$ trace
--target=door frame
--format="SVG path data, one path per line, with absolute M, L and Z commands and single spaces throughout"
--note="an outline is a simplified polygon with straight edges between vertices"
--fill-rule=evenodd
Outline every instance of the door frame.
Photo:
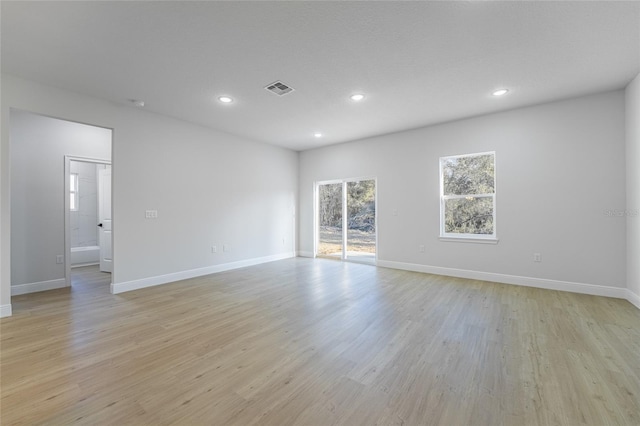
M 341 260 L 359 263 L 366 263 L 347 258 L 347 234 L 344 232 L 347 227 L 348 216 L 347 211 L 347 194 L 346 187 L 349 182 L 355 182 L 369 180 L 373 180 L 375 187 L 374 193 L 375 217 L 375 263 L 377 266 L 378 258 L 378 182 L 377 177 L 358 177 L 351 178 L 316 181 L 314 183 L 314 208 L 313 225 L 314 229 L 313 248 L 313 257 L 318 258 L 318 249 L 320 237 L 319 218 L 319 188 L 321 185 L 334 184 L 342 184 L 342 221 L 343 227 Z
M 70 202 L 70 193 L 69 189 L 70 183 L 70 162 L 74 161 L 98 164 L 102 164 L 111 166 L 112 164 L 111 160 L 76 156 L 70 155 L 64 155 L 64 207 L 65 211 L 64 216 L 64 230 L 65 252 L 64 260 L 65 266 L 65 287 L 71 287 L 71 255 Z M 113 170 L 112 172 L 112 184 L 113 182 Z M 113 229 L 112 231 L 112 243 L 113 241 Z M 112 210 L 113 208 L 113 198 L 112 200 Z M 113 197 L 113 191 L 111 196 Z

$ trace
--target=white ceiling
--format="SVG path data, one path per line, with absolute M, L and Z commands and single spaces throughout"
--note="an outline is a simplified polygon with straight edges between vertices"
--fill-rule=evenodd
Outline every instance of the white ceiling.
M 470 116 L 624 87 L 640 70 L 640 2 L 166 2 L 1 2 L 2 72 L 121 103 L 133 98 L 146 101 L 145 109 L 267 143 L 300 150 L 428 125 Z M 296 90 L 280 98 L 263 88 L 278 79 Z M 506 86 L 511 92 L 502 98 L 491 97 L 492 90 Z M 348 96 L 359 91 L 367 95 L 365 100 L 355 104 Z M 225 106 L 216 100 L 222 94 L 233 96 L 234 102 Z M 312 133 L 321 132 L 326 136 L 317 140 Z

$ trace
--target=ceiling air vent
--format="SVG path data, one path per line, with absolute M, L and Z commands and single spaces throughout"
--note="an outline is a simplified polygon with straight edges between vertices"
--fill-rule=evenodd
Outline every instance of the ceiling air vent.
M 286 85 L 280 81 L 276 81 L 276 82 L 270 84 L 265 87 L 265 89 L 279 96 L 282 96 L 293 91 L 294 89 Z

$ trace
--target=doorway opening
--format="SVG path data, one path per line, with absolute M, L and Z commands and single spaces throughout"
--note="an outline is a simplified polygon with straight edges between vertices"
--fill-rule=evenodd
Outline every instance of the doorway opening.
M 71 246 L 69 220 L 70 205 L 72 196 L 71 184 L 74 183 L 73 198 L 79 197 L 78 186 L 83 182 L 70 177 L 70 163 L 72 159 L 88 162 L 107 164 L 111 162 L 112 154 L 113 129 L 61 119 L 17 109 L 9 108 L 10 153 L 10 206 L 11 296 L 61 288 L 71 285 Z
M 347 179 L 338 181 L 321 182 L 316 185 L 317 207 L 316 252 L 316 256 L 321 257 L 375 264 L 377 247 L 376 216 L 376 179 Z
M 111 282 L 112 262 L 111 205 L 111 163 L 107 160 L 65 156 L 65 242 L 67 263 L 66 270 L 66 277 L 67 285 L 77 285 L 81 283 L 95 284 Z

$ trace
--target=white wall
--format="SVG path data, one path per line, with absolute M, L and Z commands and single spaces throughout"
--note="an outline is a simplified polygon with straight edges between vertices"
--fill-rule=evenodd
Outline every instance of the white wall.
M 627 87 L 625 92 L 626 106 L 626 164 L 627 202 L 626 207 L 627 219 L 627 286 L 631 293 L 632 302 L 640 308 L 640 217 L 638 213 L 640 209 L 640 73 Z
M 10 145 L 10 134 L 8 125 L 10 110 L 3 100 L 0 104 L 0 318 L 12 315 L 11 303 L 10 268 L 10 248 L 11 244 L 10 237 L 10 163 L 9 159 Z M 0 77 L 0 96 L 4 95 L 4 83 Z
M 63 280 L 59 286 L 64 286 L 65 269 L 63 264 L 56 264 L 56 256 L 65 254 L 64 216 L 64 181 L 65 155 L 70 155 L 108 160 L 111 156 L 111 130 L 52 118 L 13 109 L 10 114 L 11 164 L 11 286 L 28 284 L 37 289 L 36 283 Z M 95 183 L 95 165 L 91 164 L 94 169 L 94 187 Z
M 114 129 L 112 165 L 113 173 L 114 268 L 112 279 L 115 284 L 124 284 L 146 279 L 145 285 L 161 282 L 185 271 L 206 272 L 211 266 L 234 264 L 290 256 L 294 254 L 294 218 L 297 188 L 297 153 L 247 140 L 164 116 L 42 85 L 7 75 L 2 75 L 2 155 L 1 234 L 3 243 L 9 232 L 7 208 L 9 201 L 6 171 L 9 165 L 9 109 L 13 108 Z M 9 304 L 9 285 L 8 268 L 10 253 L 4 243 L 1 252 L 2 280 L 0 287 L 0 306 Z M 145 219 L 145 210 L 158 210 L 158 220 Z M 219 252 L 212 255 L 209 247 L 216 244 Z M 224 242 L 232 248 L 228 253 L 221 250 Z M 211 114 L 219 113 L 218 105 L 212 104 Z
M 378 178 L 378 258 L 381 265 L 483 278 L 523 284 L 619 296 L 625 293 L 625 220 L 604 214 L 608 209 L 625 209 L 625 177 L 624 92 L 618 91 L 488 115 L 304 152 L 300 153 L 300 252 L 308 255 L 313 249 L 313 191 L 315 181 L 374 175 Z M 496 150 L 498 245 L 445 242 L 439 241 L 439 157 Z M 533 252 L 542 253 L 542 263 L 533 263 Z M 418 246 L 426 245 L 426 253 L 419 253 Z

